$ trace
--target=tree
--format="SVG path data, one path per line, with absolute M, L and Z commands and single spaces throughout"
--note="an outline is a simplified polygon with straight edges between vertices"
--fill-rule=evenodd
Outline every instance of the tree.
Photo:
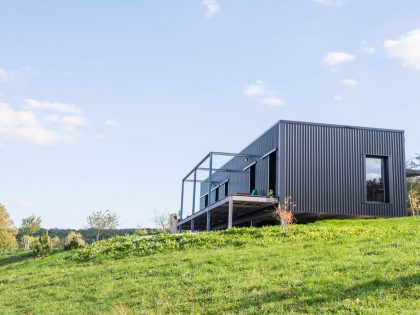
M 25 250 L 29 250 L 30 249 L 31 241 L 31 236 L 40 230 L 42 221 L 41 217 L 37 217 L 34 215 L 29 216 L 29 217 L 22 219 L 22 224 L 20 229 L 22 234 L 23 234 L 22 240 L 24 244 L 24 248 Z
M 49 255 L 51 252 L 51 241 L 47 231 L 46 230 L 44 234 L 40 236 L 33 249 L 33 252 L 36 257 L 43 257 Z
M 166 211 L 155 209 L 153 212 L 153 221 L 158 229 L 160 229 L 166 231 L 169 229 L 170 225 L 170 214 Z
M 18 232 L 18 229 L 14 226 L 13 222 L 10 218 L 9 214 L 6 209 L 5 205 L 0 204 L 0 252 L 4 251 L 9 250 L 15 247 L 17 243 L 16 240 L 16 236 Z
M 74 231 L 70 231 L 72 232 L 69 232 L 64 241 L 64 248 L 65 250 L 69 250 L 82 247 L 85 246 L 85 242 L 82 235 L 81 234 Z
M 109 210 L 104 210 L 106 211 L 93 211 L 91 215 L 87 217 L 87 223 L 89 228 L 95 230 L 96 232 L 96 241 L 99 241 L 100 233 L 101 230 L 111 229 L 115 229 L 117 228 L 119 224 L 117 215 Z

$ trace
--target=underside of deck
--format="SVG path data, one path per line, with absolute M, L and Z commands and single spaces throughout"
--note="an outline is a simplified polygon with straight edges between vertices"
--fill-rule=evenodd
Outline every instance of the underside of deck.
M 267 219 L 271 217 L 271 213 L 278 204 L 278 198 L 270 198 L 263 196 L 255 196 L 240 194 L 235 195 L 230 195 L 215 203 L 193 214 L 178 222 L 178 228 L 181 230 L 215 230 L 235 226 L 249 226 L 263 218 Z

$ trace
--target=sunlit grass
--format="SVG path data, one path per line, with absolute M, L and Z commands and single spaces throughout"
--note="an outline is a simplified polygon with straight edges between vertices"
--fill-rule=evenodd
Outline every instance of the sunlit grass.
M 0 256 L 0 314 L 139 314 L 191 313 L 196 314 L 258 314 L 262 313 L 287 314 L 419 314 L 420 304 L 420 221 L 413 218 L 394 219 L 327 221 L 305 226 L 294 227 L 288 232 L 295 237 L 278 236 L 276 227 L 263 229 L 256 232 L 238 231 L 217 236 L 211 234 L 210 238 L 224 240 L 222 245 L 203 246 L 202 242 L 184 249 L 170 248 L 150 254 L 117 259 L 100 256 L 81 262 L 75 259 L 75 252 L 59 253 L 43 259 L 34 259 L 24 254 L 11 254 Z M 264 233 L 270 236 L 262 237 L 256 235 Z M 231 238 L 242 242 L 230 242 Z

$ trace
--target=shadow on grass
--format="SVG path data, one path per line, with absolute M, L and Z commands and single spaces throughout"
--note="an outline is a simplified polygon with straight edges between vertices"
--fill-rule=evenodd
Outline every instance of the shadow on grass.
M 12 264 L 17 263 L 33 258 L 33 256 L 32 252 L 28 251 L 30 252 L 18 252 L 2 255 L 4 256 L 0 256 L 0 267 Z
M 415 273 L 408 276 L 394 278 L 389 280 L 377 279 L 361 283 L 350 287 L 341 286 L 333 283 L 329 289 L 319 290 L 301 289 L 297 288 L 287 293 L 274 290 L 265 293 L 257 297 L 249 297 L 241 299 L 239 303 L 241 309 L 250 309 L 261 308 L 264 304 L 281 303 L 283 308 L 292 311 L 304 312 L 308 309 L 316 308 L 321 309 L 329 303 L 334 303 L 348 299 L 352 300 L 361 299 L 374 295 L 379 290 L 389 291 L 390 295 L 397 296 L 414 294 L 411 289 L 420 284 L 420 273 Z

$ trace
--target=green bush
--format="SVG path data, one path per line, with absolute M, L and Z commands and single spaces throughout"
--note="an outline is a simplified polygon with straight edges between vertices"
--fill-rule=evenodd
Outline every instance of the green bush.
M 143 256 L 166 251 L 181 250 L 190 248 L 194 249 L 217 248 L 232 246 L 242 246 L 251 241 L 263 246 L 272 242 L 326 241 L 336 242 L 348 237 L 359 239 L 385 238 L 402 234 L 414 237 L 418 233 L 419 225 L 415 228 L 409 225 L 382 225 L 383 220 L 379 219 L 373 224 L 354 224 L 348 223 L 343 227 L 339 221 L 329 221 L 329 225 L 322 222 L 305 225 L 294 225 L 284 234 L 275 226 L 260 228 L 235 228 L 214 232 L 205 232 L 194 234 L 187 233 L 179 234 L 161 234 L 148 237 L 133 235 L 119 236 L 90 245 L 77 251 L 73 257 L 77 260 L 82 261 L 99 258 L 121 258 L 129 256 Z
M 85 246 L 85 242 L 82 235 L 79 233 L 72 231 L 70 232 L 69 232 L 65 239 L 64 244 L 65 242 L 64 249 L 67 250 L 71 250 L 76 248 L 80 248 Z
M 33 254 L 37 257 L 43 257 L 49 255 L 51 252 L 51 243 L 50 238 L 47 231 L 43 235 L 41 235 L 36 243 L 33 247 Z

